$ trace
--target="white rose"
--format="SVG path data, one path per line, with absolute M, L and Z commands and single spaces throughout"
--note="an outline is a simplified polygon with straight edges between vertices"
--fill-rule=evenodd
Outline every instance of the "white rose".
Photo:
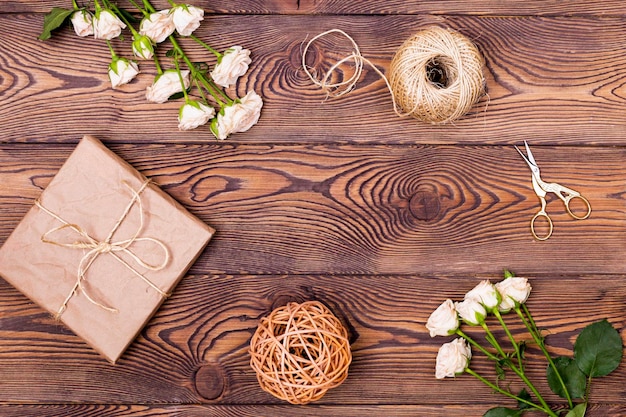
M 174 32 L 175 28 L 172 16 L 169 9 L 165 9 L 151 14 L 143 19 L 140 24 L 139 34 L 148 36 L 154 43 L 161 43 L 166 39 Z
M 136 63 L 125 58 L 118 58 L 114 58 L 109 66 L 108 74 L 113 88 L 120 86 L 129 82 L 139 73 L 139 69 Z
M 167 70 L 156 77 L 155 80 L 151 86 L 147 87 L 146 92 L 146 99 L 151 102 L 158 103 L 163 103 L 167 101 L 170 96 L 183 90 L 178 72 L 175 70 Z M 189 77 L 189 70 L 182 70 L 181 73 L 185 87 L 185 89 L 189 87 L 190 82 Z
M 127 27 L 111 10 L 105 9 L 97 11 L 95 16 L 93 19 L 94 37 L 97 39 L 103 39 L 110 40 L 120 35 L 122 30 Z
M 482 281 L 465 295 L 465 299 L 477 299 L 484 305 L 487 310 L 492 310 L 500 304 L 501 298 L 500 294 L 496 289 L 494 285 L 489 282 L 489 280 Z
M 207 106 L 202 103 L 195 101 L 190 101 L 180 107 L 179 116 L 179 124 L 178 126 L 179 130 L 190 130 L 207 123 L 209 119 L 213 118 L 215 114 L 214 108 Z
M 516 307 L 516 305 L 525 303 L 529 296 L 532 288 L 527 279 L 520 277 L 510 277 L 494 285 L 501 295 L 502 300 L 499 306 L 499 310 L 503 312 L 507 312 Z
M 430 316 L 426 324 L 426 327 L 429 331 L 431 337 L 440 336 L 446 336 L 454 333 L 459 328 L 459 321 L 458 314 L 451 299 L 448 299 L 438 307 Z
M 78 10 L 73 13 L 71 18 L 71 22 L 75 31 L 78 36 L 83 37 L 91 35 L 94 33 L 93 18 L 92 14 L 85 10 Z
M 253 91 L 249 91 L 247 95 L 237 101 L 233 104 L 222 108 L 217 117 L 213 121 L 211 125 L 211 130 L 218 140 L 225 140 L 230 134 L 234 133 L 247 131 L 258 121 L 263 104 L 261 97 Z
M 250 55 L 250 51 L 239 46 L 234 46 L 224 51 L 223 55 L 218 60 L 218 62 L 211 74 L 211 76 L 215 82 L 217 84 L 225 88 L 235 83 L 239 77 L 246 73 L 251 62 Z
M 148 36 L 144 35 L 137 35 L 134 40 L 132 44 L 133 53 L 137 58 L 146 59 L 152 59 L 154 52 L 154 48 L 151 40 Z
M 471 298 L 473 299 L 466 299 L 462 302 L 455 302 L 455 308 L 461 318 L 468 324 L 473 326 L 482 323 L 485 319 L 487 315 L 487 311 L 483 305 L 479 300 Z
M 457 338 L 451 342 L 442 345 L 438 352 L 436 360 L 436 371 L 435 375 L 437 379 L 442 379 L 448 377 L 454 377 L 455 375 L 463 373 L 468 368 L 471 357 L 471 349 L 469 345 L 467 345 L 465 340 L 461 338 Z
M 204 15 L 204 10 L 194 6 L 181 4 L 172 9 L 173 21 L 177 32 L 182 36 L 189 36 L 199 27 Z

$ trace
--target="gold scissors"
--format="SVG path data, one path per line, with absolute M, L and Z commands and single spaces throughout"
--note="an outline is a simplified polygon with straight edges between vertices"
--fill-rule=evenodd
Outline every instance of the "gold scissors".
M 547 183 L 542 180 L 540 174 L 540 170 L 526 141 L 524 143 L 528 157 L 524 155 L 516 145 L 515 147 L 528 165 L 532 173 L 532 182 L 533 188 L 540 200 L 541 204 L 541 208 L 537 214 L 530 221 L 532 235 L 538 240 L 547 240 L 552 234 L 553 228 L 553 224 L 551 219 L 546 212 L 546 201 L 545 197 L 548 192 L 555 193 L 563 202 L 568 213 L 575 219 L 581 220 L 586 219 L 591 215 L 591 207 L 589 201 L 578 192 L 556 183 Z M 582 216 L 575 214 L 570 208 L 570 202 L 574 199 L 579 199 L 583 201 L 587 208 L 586 213 Z M 544 236 L 538 236 L 535 230 L 535 221 L 539 218 L 546 218 L 548 225 L 548 233 Z

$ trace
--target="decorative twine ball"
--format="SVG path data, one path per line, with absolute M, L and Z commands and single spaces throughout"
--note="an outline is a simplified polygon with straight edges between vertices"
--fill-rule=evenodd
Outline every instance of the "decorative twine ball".
M 301 304 L 292 302 L 285 306 L 275 309 L 269 316 L 262 318 L 258 327 L 250 342 L 251 366 L 256 372 L 258 381 L 262 389 L 278 398 L 294 404 L 304 404 L 320 399 L 330 389 L 339 385 L 346 379 L 352 358 L 347 331 L 338 319 L 321 302 L 309 301 Z
M 406 113 L 419 120 L 434 124 L 442 124 L 456 120 L 468 112 L 484 93 L 485 83 L 482 71 L 484 60 L 475 45 L 463 35 L 455 31 L 433 26 L 420 31 L 406 40 L 396 53 L 390 65 L 389 82 L 397 105 Z

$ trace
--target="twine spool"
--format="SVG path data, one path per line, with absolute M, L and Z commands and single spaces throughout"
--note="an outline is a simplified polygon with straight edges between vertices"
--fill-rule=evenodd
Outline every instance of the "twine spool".
M 340 29 L 331 29 L 312 38 L 305 46 L 302 55 L 303 69 L 312 82 L 323 90 L 328 96 L 339 97 L 351 91 L 355 86 L 362 73 L 363 66 L 366 62 L 385 82 L 391 94 L 395 114 L 401 117 L 411 116 L 421 121 L 434 124 L 443 124 L 454 121 L 466 114 L 485 92 L 485 81 L 482 71 L 484 60 L 477 48 L 468 38 L 455 31 L 433 26 L 418 32 L 405 41 L 396 53 L 391 63 L 388 78 L 370 61 L 362 55 L 357 44 L 350 36 Z M 316 69 L 306 65 L 306 55 L 311 44 L 320 38 L 336 32 L 351 41 L 352 52 L 334 64 L 318 79 Z M 354 69 L 351 76 L 343 80 L 331 82 L 331 74 L 347 63 L 353 63 Z
M 256 371 L 257 379 L 262 389 L 278 398 L 294 404 L 304 404 L 320 399 L 330 389 L 339 385 L 346 379 L 352 358 L 347 331 L 338 319 L 321 302 L 309 301 L 301 304 L 292 303 L 274 310 L 269 316 L 262 318 L 258 327 L 250 342 L 251 366 Z
M 457 32 L 433 26 L 415 34 L 405 41 L 396 53 L 390 65 L 389 80 L 396 102 L 404 112 L 422 121 L 434 124 L 441 124 L 453 121 L 466 114 L 484 93 L 485 80 L 482 71 L 484 63 L 482 56 L 476 47 L 468 38 Z

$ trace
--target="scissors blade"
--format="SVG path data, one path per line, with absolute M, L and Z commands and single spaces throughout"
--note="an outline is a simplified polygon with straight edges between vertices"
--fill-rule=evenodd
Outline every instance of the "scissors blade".
M 538 168 L 538 166 L 530 149 L 528 145 L 526 139 L 524 142 L 527 154 L 529 160 L 534 166 Z
M 515 148 L 522 157 L 527 164 L 533 174 L 533 178 L 536 178 L 540 182 L 541 182 L 539 166 L 536 163 L 528 145 L 526 141 L 524 141 L 528 156 L 524 155 L 520 149 L 516 145 Z

